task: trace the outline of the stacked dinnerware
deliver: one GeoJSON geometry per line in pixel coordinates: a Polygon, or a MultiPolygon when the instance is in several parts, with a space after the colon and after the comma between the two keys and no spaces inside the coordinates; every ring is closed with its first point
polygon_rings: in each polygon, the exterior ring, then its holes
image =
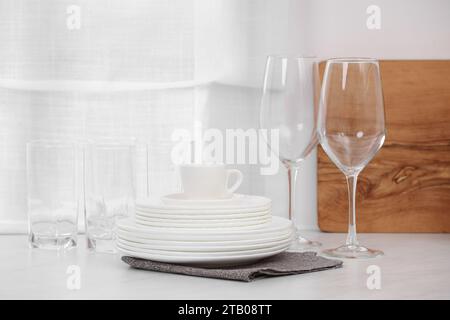
{"type": "MultiPolygon", "coordinates": [[[[188,167],[189,174],[197,179],[198,184],[192,184],[196,188],[200,185],[202,192],[195,194],[181,171],[184,193],[168,195],[156,200],[142,199],[136,202],[135,217],[117,221],[117,248],[125,255],[146,259],[170,263],[212,265],[233,265],[252,262],[274,255],[286,250],[292,241],[294,234],[292,223],[286,219],[271,216],[271,200],[264,197],[232,193],[242,181],[240,172],[236,170],[226,170],[224,166],[215,165],[213,170],[202,170],[206,167],[188,167]],[[233,188],[225,188],[225,194],[211,195],[214,186],[220,185],[227,186],[230,172],[239,176],[233,188]],[[191,172],[197,171],[208,176],[203,177],[191,172]],[[225,180],[217,179],[223,172],[225,180]],[[212,180],[214,185],[207,185],[212,180]]],[[[212,169],[209,165],[205,169],[212,169]]]]}
{"type": "Polygon", "coordinates": [[[227,200],[206,200],[204,201],[178,200],[174,197],[163,197],[161,203],[145,201],[139,202],[136,207],[136,221],[143,225],[158,227],[176,227],[199,228],[257,228],[262,224],[270,222],[271,217],[270,204],[270,200],[263,197],[240,195],[238,194],[227,200]]]}

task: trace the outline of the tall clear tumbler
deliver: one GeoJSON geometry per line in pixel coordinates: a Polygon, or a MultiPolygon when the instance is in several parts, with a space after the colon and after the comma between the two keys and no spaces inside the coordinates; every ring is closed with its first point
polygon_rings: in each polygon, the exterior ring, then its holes
{"type": "Polygon", "coordinates": [[[134,167],[135,145],[134,140],[118,141],[97,141],[88,143],[85,149],[84,173],[85,191],[85,217],[87,240],[88,248],[100,252],[115,253],[116,223],[118,219],[129,217],[134,212],[135,192],[135,171],[134,167]]]}
{"type": "Polygon", "coordinates": [[[78,174],[77,149],[74,144],[55,141],[32,141],[27,144],[27,177],[29,241],[31,247],[35,248],[58,249],[67,249],[77,246],[77,228],[79,201],[78,194],[78,174]]]}

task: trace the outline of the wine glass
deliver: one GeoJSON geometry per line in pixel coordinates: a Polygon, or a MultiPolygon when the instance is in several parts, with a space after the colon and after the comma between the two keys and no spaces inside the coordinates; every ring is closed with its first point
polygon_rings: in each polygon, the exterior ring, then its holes
{"type": "MultiPolygon", "coordinates": [[[[276,133],[280,139],[267,138],[266,141],[270,149],[276,154],[287,169],[289,186],[289,218],[294,224],[293,217],[296,212],[295,205],[295,187],[300,164],[310,153],[316,147],[318,142],[315,117],[316,113],[315,103],[317,99],[318,71],[317,59],[308,57],[269,56],[266,63],[260,114],[260,126],[267,131],[268,136],[272,133],[276,133]]],[[[291,246],[290,251],[310,249],[321,245],[320,243],[311,241],[301,236],[297,230],[297,236],[291,246]]]]}
{"type": "Polygon", "coordinates": [[[359,244],[357,239],[356,224],[355,199],[357,180],[358,175],[374,156],[384,143],[385,137],[385,121],[382,88],[378,60],[366,58],[341,58],[328,60],[326,64],[320,99],[317,129],[321,145],[328,156],[344,174],[347,181],[349,196],[349,223],[346,244],[334,249],[324,250],[325,254],[332,256],[344,258],[367,258],[374,257],[384,254],[378,250],[369,249],[359,244]]]}

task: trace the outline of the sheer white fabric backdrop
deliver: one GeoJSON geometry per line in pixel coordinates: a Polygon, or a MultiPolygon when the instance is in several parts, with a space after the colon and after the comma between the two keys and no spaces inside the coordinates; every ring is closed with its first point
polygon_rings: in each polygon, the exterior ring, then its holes
{"type": "MultiPolygon", "coordinates": [[[[373,1],[347,0],[165,0],[0,0],[0,232],[26,231],[25,141],[38,138],[78,138],[112,136],[136,136],[141,143],[154,139],[167,139],[171,130],[182,126],[191,127],[194,120],[202,120],[207,126],[221,128],[242,128],[257,127],[261,80],[266,55],[270,53],[301,53],[314,54],[324,58],[332,56],[370,56],[388,59],[450,59],[450,2],[446,0],[381,0],[373,1]],[[381,29],[372,31],[367,28],[367,7],[373,4],[379,6],[381,13],[381,29]],[[73,4],[81,8],[81,29],[72,30],[67,29],[67,8],[73,4]]],[[[274,200],[274,214],[286,216],[287,192],[286,174],[282,167],[276,176],[260,176],[256,166],[239,166],[245,172],[246,182],[239,191],[267,195],[274,200]]],[[[297,219],[301,227],[316,228],[316,158],[313,154],[305,163],[300,173],[297,198],[299,212],[297,219]]],[[[145,188],[145,169],[139,169],[139,193],[145,188]]]]}
{"type": "MultiPolygon", "coordinates": [[[[136,137],[141,145],[151,140],[167,140],[175,128],[192,128],[195,119],[202,121],[205,128],[257,128],[261,82],[266,55],[275,52],[297,51],[302,45],[302,37],[296,28],[302,23],[301,10],[293,10],[291,1],[267,0],[82,0],[0,0],[0,232],[26,232],[26,200],[25,143],[32,139],[69,139],[115,137],[136,137]],[[67,24],[72,12],[67,9],[74,5],[80,8],[80,28],[71,29],[67,24]]],[[[241,164],[246,179],[239,192],[266,195],[274,199],[274,215],[286,216],[287,182],[284,167],[276,176],[260,176],[258,166],[241,164]]],[[[315,227],[315,156],[313,155],[300,174],[299,209],[304,215],[303,226],[315,227]]],[[[138,196],[146,193],[146,174],[145,159],[141,151],[138,161],[138,196]]]]}

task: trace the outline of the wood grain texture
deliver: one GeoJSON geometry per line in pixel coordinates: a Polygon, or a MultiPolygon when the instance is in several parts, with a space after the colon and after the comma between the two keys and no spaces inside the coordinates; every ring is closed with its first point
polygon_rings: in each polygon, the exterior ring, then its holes
{"type": "MultiPolygon", "coordinates": [[[[385,144],[376,156],[359,175],[357,195],[357,227],[359,232],[450,232],[450,60],[418,61],[381,61],[380,66],[383,85],[387,132],[385,144]]],[[[348,208],[347,188],[344,176],[328,158],[324,151],[319,146],[318,159],[318,204],[319,226],[322,231],[335,232],[347,232],[348,208]]]]}

